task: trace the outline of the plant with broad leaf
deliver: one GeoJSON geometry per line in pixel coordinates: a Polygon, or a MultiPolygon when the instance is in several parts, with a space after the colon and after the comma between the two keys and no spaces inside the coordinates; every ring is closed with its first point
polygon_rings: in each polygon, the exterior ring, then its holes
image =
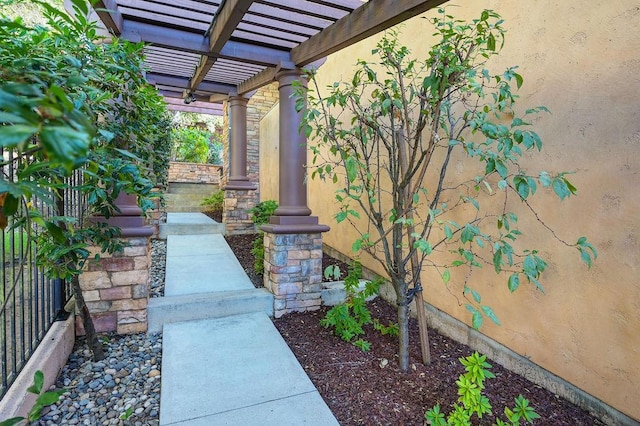
{"type": "Polygon", "coordinates": [[[27,416],[27,418],[21,417],[14,417],[0,422],[0,426],[12,426],[22,424],[29,424],[40,419],[42,415],[42,410],[47,406],[55,404],[67,390],[65,389],[57,389],[43,392],[44,382],[45,377],[43,371],[37,370],[34,374],[34,379],[32,384],[26,391],[38,396],[27,416]]]}
{"type": "MultiPolygon", "coordinates": [[[[453,405],[453,409],[445,418],[445,413],[441,412],[439,403],[425,413],[425,419],[428,424],[436,426],[454,425],[471,426],[473,415],[480,419],[486,414],[492,415],[492,407],[488,398],[483,395],[484,381],[489,378],[496,378],[490,370],[491,366],[486,360],[486,356],[475,352],[470,356],[458,359],[465,368],[465,373],[460,375],[456,383],[458,390],[458,403],[453,405]]],[[[505,407],[504,412],[508,422],[496,418],[496,426],[519,426],[521,421],[533,424],[534,420],[540,418],[527,399],[520,395],[516,399],[513,408],[505,407]]]]}
{"type": "Polygon", "coordinates": [[[100,247],[103,252],[114,252],[124,248],[117,229],[87,221],[90,215],[109,217],[119,210],[114,201],[121,194],[136,194],[143,209],[154,206],[150,199],[153,186],[165,184],[169,152],[168,128],[170,122],[165,105],[155,89],[147,84],[143,74],[143,45],[114,40],[104,44],[96,32],[96,23],[89,21],[90,3],[85,0],[73,0],[71,4],[75,11],[75,19],[42,1],[33,1],[43,8],[47,22],[46,26],[27,27],[20,19],[0,18],[0,144],[4,155],[1,164],[3,170],[15,170],[15,179],[4,173],[0,178],[0,227],[11,226],[29,235],[27,252],[35,251],[33,242],[37,239],[38,261],[50,276],[70,280],[78,309],[82,313],[89,343],[96,359],[103,357],[102,348],[93,335],[93,326],[77,279],[90,256],[89,245],[100,247]],[[64,204],[65,194],[72,194],[76,200],[73,206],[64,204]]]}
{"type": "MultiPolygon", "coordinates": [[[[364,288],[360,288],[362,275],[362,266],[359,260],[355,260],[350,263],[347,275],[344,280],[345,300],[330,309],[320,323],[325,328],[333,328],[334,334],[351,343],[365,352],[370,350],[371,343],[359,336],[365,335],[364,325],[373,324],[375,329],[385,335],[397,335],[397,326],[392,323],[386,326],[373,317],[367,306],[367,299],[376,295],[383,280],[379,278],[364,283],[364,288]]],[[[339,276],[340,272],[336,265],[325,270],[325,278],[333,273],[339,276]]]]}
{"type": "Polygon", "coordinates": [[[335,217],[337,221],[350,223],[360,236],[353,244],[353,252],[364,251],[383,267],[397,295],[401,369],[408,369],[408,305],[414,296],[421,298],[421,271],[428,266],[436,269],[445,284],[451,286],[451,267],[467,268],[467,278],[461,287],[466,307],[471,313],[473,326],[478,329],[486,316],[499,325],[499,319],[491,307],[483,303],[476,283],[471,285],[469,278],[473,269],[489,265],[498,273],[507,274],[508,290],[515,291],[524,280],[541,290],[540,276],[547,266],[537,250],[520,247],[516,212],[512,200],[517,200],[562,243],[577,249],[588,266],[597,255],[595,248],[582,236],[574,245],[563,241],[541,219],[528,200],[542,189],[552,191],[562,200],[576,193],[565,172],[540,171],[534,174],[526,168],[524,154],[541,151],[544,143],[529,123],[538,115],[549,111],[544,107],[529,108],[522,116],[514,108],[523,79],[514,66],[496,75],[487,68],[488,60],[500,52],[505,38],[504,22],[496,12],[485,10],[478,19],[468,22],[458,20],[439,8],[439,16],[431,20],[438,40],[422,60],[412,58],[410,50],[401,44],[396,31],[387,32],[371,53],[379,58],[377,64],[360,60],[351,80],[330,85],[322,95],[313,71],[308,72],[309,86],[297,85],[297,107],[304,113],[300,130],[316,141],[310,145],[312,150],[311,177],[331,181],[339,187],[335,195],[339,210],[335,217]],[[476,166],[477,174],[473,179],[450,173],[451,162],[466,158],[465,165],[476,166]]]}

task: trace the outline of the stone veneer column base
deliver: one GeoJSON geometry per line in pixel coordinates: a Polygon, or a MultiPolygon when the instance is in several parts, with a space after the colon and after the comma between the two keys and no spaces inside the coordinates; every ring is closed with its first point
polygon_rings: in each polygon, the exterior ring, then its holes
{"type": "Polygon", "coordinates": [[[287,313],[317,310],[321,304],[322,276],[322,233],[298,234],[275,234],[267,231],[264,235],[265,254],[264,271],[264,283],[266,288],[274,294],[274,316],[278,318],[287,313]]]}
{"type": "Polygon", "coordinates": [[[225,225],[227,235],[249,234],[256,232],[256,228],[249,215],[249,209],[253,208],[254,197],[250,190],[245,189],[239,190],[226,188],[224,191],[224,201],[223,216],[222,220],[225,225]]]}
{"type": "MultiPolygon", "coordinates": [[[[90,312],[97,332],[111,332],[115,331],[119,334],[125,334],[143,332],[147,332],[147,308],[149,293],[150,237],[121,238],[127,245],[123,251],[112,255],[101,252],[99,260],[90,260],[86,269],[79,277],[80,283],[85,301],[90,312]]],[[[77,315],[76,320],[77,335],[84,334],[81,318],[77,315]]],[[[100,253],[100,248],[91,247],[91,254],[100,253]]]]}

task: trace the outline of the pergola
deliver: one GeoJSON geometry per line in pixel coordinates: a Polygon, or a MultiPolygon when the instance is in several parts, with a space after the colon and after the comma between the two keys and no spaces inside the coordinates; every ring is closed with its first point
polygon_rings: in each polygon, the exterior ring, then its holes
{"type": "MultiPolygon", "coordinates": [[[[319,240],[321,253],[321,233],[329,230],[328,226],[320,224],[307,205],[307,190],[305,182],[307,148],[305,136],[298,132],[301,116],[296,110],[292,82],[301,80],[301,68],[318,65],[328,55],[442,4],[444,0],[99,0],[93,7],[105,29],[117,37],[145,44],[147,79],[157,87],[172,109],[198,108],[203,112],[219,111],[221,102],[227,102],[231,125],[230,159],[224,199],[241,199],[256,186],[247,178],[247,101],[257,89],[273,82],[278,82],[279,100],[279,207],[263,230],[274,237],[267,240],[274,244],[306,246],[305,253],[316,251],[319,240]],[[283,234],[291,238],[284,240],[276,238],[283,234]]],[[[302,290],[287,286],[272,290],[276,296],[276,311],[284,312],[309,305],[308,297],[297,299],[291,291],[314,292],[321,273],[308,271],[319,269],[321,266],[303,267],[300,275],[273,279],[277,281],[301,283],[302,290]]],[[[240,208],[240,202],[225,204],[225,221],[229,227],[229,218],[242,217],[247,221],[247,213],[227,215],[227,208],[240,208]]],[[[276,267],[264,276],[289,273],[285,255],[283,268],[276,267]]],[[[282,256],[270,260],[269,246],[265,243],[265,258],[274,265],[282,264],[282,256]]],[[[315,255],[308,259],[295,261],[314,265],[318,260],[315,255]]]]}

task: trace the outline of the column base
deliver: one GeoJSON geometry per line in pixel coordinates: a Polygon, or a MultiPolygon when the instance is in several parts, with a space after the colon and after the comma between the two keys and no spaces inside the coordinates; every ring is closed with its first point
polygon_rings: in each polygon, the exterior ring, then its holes
{"type": "Polygon", "coordinates": [[[254,197],[247,189],[231,189],[231,185],[226,185],[224,191],[224,202],[223,215],[222,219],[228,235],[250,234],[256,232],[256,227],[250,217],[249,210],[253,207],[254,197]]]}
{"type": "Polygon", "coordinates": [[[271,216],[270,223],[262,226],[261,229],[265,232],[276,234],[303,234],[322,233],[330,230],[329,226],[319,224],[318,217],[316,216],[271,216]]]}
{"type": "Polygon", "coordinates": [[[265,257],[264,268],[264,283],[266,288],[274,294],[274,315],[277,319],[287,313],[317,310],[321,307],[322,277],[322,233],[316,233],[275,234],[266,231],[264,237],[265,257]]]}
{"type": "Polygon", "coordinates": [[[226,185],[221,189],[225,191],[228,190],[246,190],[244,191],[253,190],[257,189],[257,185],[247,180],[236,180],[230,179],[226,185]]]}

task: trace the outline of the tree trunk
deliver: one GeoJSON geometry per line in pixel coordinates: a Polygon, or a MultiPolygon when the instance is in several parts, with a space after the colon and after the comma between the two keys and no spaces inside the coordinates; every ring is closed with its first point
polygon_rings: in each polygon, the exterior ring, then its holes
{"type": "Polygon", "coordinates": [[[399,365],[401,370],[405,372],[409,370],[409,339],[408,314],[409,310],[406,301],[406,296],[402,301],[398,300],[398,316],[399,338],[399,365]]]}
{"type": "Polygon", "coordinates": [[[71,279],[71,283],[76,303],[76,307],[80,314],[82,319],[88,346],[93,355],[93,361],[98,361],[103,360],[105,356],[101,342],[97,338],[94,325],[88,308],[83,297],[82,291],[79,283],[79,279],[77,275],[74,275],[71,279]]]}

